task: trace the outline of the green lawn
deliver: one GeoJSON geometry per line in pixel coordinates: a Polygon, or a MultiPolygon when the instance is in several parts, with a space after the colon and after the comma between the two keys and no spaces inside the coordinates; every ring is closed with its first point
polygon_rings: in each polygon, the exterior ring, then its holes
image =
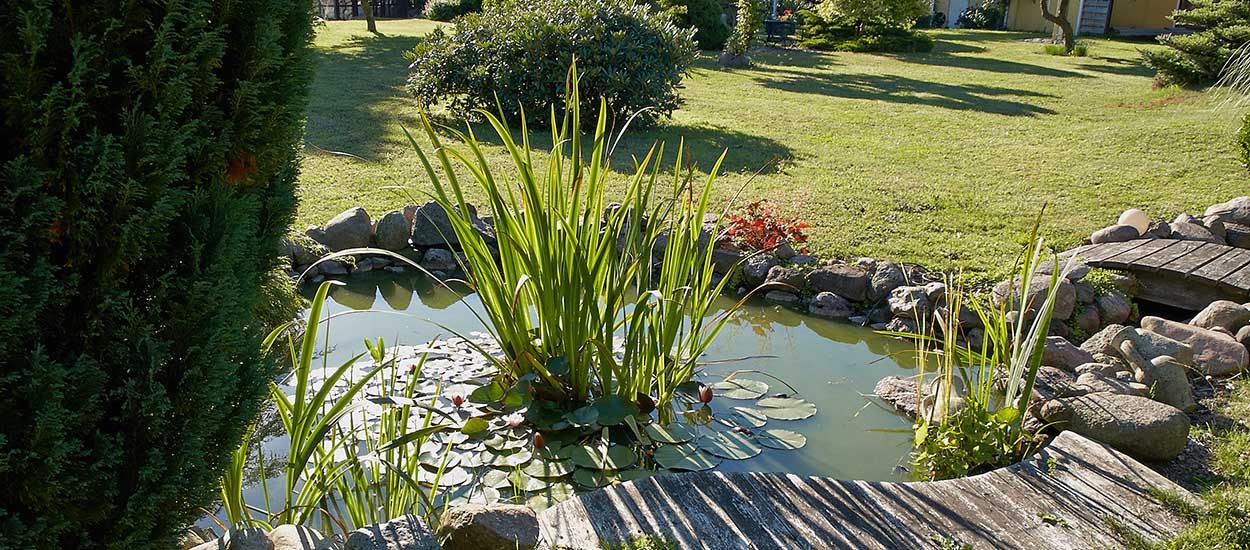
{"type": "MultiPolygon", "coordinates": [[[[730,151],[718,193],[722,201],[746,183],[743,202],[766,197],[810,222],[813,250],[848,257],[865,255],[1001,274],[1016,252],[1040,206],[1050,204],[1044,230],[1058,246],[1074,244],[1128,207],[1142,207],[1154,216],[1173,217],[1246,192],[1246,170],[1235,161],[1233,139],[1241,114],[1206,93],[1151,87],[1152,73],[1137,62],[1144,43],[1091,40],[1091,58],[1067,58],[1044,55],[1040,44],[1023,42],[1030,34],[974,31],[940,31],[933,53],[904,55],[826,54],[770,49],[751,54],[757,65],[748,70],[722,71],[707,53],[685,83],[685,105],[663,126],[632,133],[615,159],[620,167],[658,138],[674,143],[683,135],[700,166],[708,167],[724,147],[730,151]],[[753,182],[751,175],[776,156],[782,161],[753,182]]],[[[363,22],[330,22],[317,32],[318,67],[309,110],[299,224],[320,224],[342,209],[361,204],[377,215],[406,201],[387,186],[406,186],[418,195],[427,185],[399,125],[416,126],[416,108],[403,90],[407,65],[401,54],[437,24],[426,21],[380,21],[381,37],[366,34],[363,22]]],[[[499,146],[487,152],[500,171],[508,161],[499,146]]]]}

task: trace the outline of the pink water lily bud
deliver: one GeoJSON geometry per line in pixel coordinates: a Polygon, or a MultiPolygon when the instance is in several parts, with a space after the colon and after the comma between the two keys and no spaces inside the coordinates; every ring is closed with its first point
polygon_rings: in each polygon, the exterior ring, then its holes
{"type": "Polygon", "coordinates": [[[704,404],[708,404],[712,401],[713,397],[713,391],[709,386],[700,384],[698,391],[698,396],[700,401],[704,404]]]}
{"type": "Polygon", "coordinates": [[[454,407],[459,408],[465,403],[466,399],[463,395],[456,394],[451,396],[451,401],[454,407]]]}
{"type": "Polygon", "coordinates": [[[534,449],[542,449],[545,445],[545,440],[543,435],[539,432],[535,432],[533,439],[533,443],[534,449]]]}

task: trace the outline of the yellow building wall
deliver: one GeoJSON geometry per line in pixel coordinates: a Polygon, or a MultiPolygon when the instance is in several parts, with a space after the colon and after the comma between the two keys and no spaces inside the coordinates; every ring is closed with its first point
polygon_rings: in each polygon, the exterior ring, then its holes
{"type": "MultiPolygon", "coordinates": [[[[1053,25],[1042,17],[1039,0],[1010,0],[1007,22],[1007,28],[1011,30],[1034,32],[1053,32],[1053,25]]],[[[1080,0],[1067,0],[1070,1],[1068,19],[1075,29],[1077,25],[1080,0]]],[[[1052,0],[1051,7],[1053,11],[1057,11],[1058,3],[1052,0]]],[[[1121,0],[1113,0],[1118,4],[1121,0]]]]}
{"type": "Polygon", "coordinates": [[[1112,28],[1147,29],[1171,28],[1172,23],[1169,17],[1178,6],[1177,0],[1113,0],[1110,24],[1112,28]]]}

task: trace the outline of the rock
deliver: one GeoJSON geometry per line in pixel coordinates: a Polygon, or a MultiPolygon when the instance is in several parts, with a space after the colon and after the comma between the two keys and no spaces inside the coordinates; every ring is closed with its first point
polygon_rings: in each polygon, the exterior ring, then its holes
{"type": "Polygon", "coordinates": [[[907,334],[919,334],[919,327],[915,321],[911,319],[900,317],[895,317],[888,322],[884,328],[885,331],[907,334]]]}
{"type": "Polygon", "coordinates": [[[1096,333],[1090,336],[1081,344],[1080,348],[1085,351],[1091,354],[1109,354],[1118,357],[1119,353],[1119,345],[1126,337],[1126,331],[1131,332],[1134,328],[1116,324],[1109,324],[1096,333]]]}
{"type": "Polygon", "coordinates": [[[889,321],[893,316],[888,307],[883,306],[870,309],[866,312],[870,320],[874,323],[884,323],[889,321]]]}
{"type": "Polygon", "coordinates": [[[192,550],[274,550],[274,546],[263,529],[257,528],[229,530],[222,538],[206,542],[193,548],[192,550]]]}
{"type": "MultiPolygon", "coordinates": [[[[1149,361],[1161,356],[1169,356],[1186,365],[1193,365],[1193,350],[1189,345],[1156,333],[1141,329],[1134,329],[1124,334],[1124,341],[1130,341],[1145,360],[1149,361]]],[[[1123,358],[1123,342],[1116,344],[1119,348],[1119,355],[1123,358]]],[[[1126,366],[1132,364],[1126,362],[1126,366]]]]}
{"type": "Polygon", "coordinates": [[[334,541],[325,537],[315,530],[301,525],[294,525],[286,524],[277,527],[268,534],[269,538],[273,545],[274,550],[329,550],[335,548],[334,541]]]}
{"type": "Polygon", "coordinates": [[[887,301],[887,305],[893,315],[910,319],[921,320],[927,319],[933,313],[933,306],[928,298],[924,287],[918,286],[901,286],[892,290],[887,301]]]}
{"type": "Polygon", "coordinates": [[[770,268],[765,282],[783,286],[774,286],[774,288],[788,292],[800,292],[804,290],[806,286],[806,279],[805,275],[801,270],[794,268],[777,265],[770,268]]]}
{"type": "Polygon", "coordinates": [[[1229,246],[1246,249],[1250,249],[1250,226],[1227,223],[1225,224],[1226,232],[1225,239],[1229,246]]]}
{"type": "Polygon", "coordinates": [[[1235,334],[1231,331],[1222,327],[1215,327],[1207,330],[1224,335],[1230,338],[1235,338],[1235,334]]]}
{"type": "Polygon", "coordinates": [[[1080,304],[1092,304],[1095,300],[1097,296],[1097,291],[1091,282],[1083,280],[1072,282],[1077,296],[1077,302],[1080,304]]]}
{"type": "MultiPolygon", "coordinates": [[[[1039,261],[1035,273],[1045,275],[1051,275],[1057,270],[1061,271],[1067,267],[1067,260],[1056,258],[1052,260],[1045,260],[1039,261]]],[[[1075,282],[1083,279],[1087,276],[1091,269],[1088,265],[1080,261],[1076,261],[1068,271],[1067,280],[1075,282]]]]}
{"type": "Polygon", "coordinates": [[[1126,341],[1121,344],[1122,353],[1126,360],[1134,369],[1134,380],[1150,388],[1148,396],[1157,401],[1170,405],[1187,413],[1196,410],[1197,405],[1193,398],[1192,389],[1184,366],[1174,358],[1166,355],[1147,360],[1139,353],[1132,341],[1126,341]]]}
{"type": "Polygon", "coordinates": [[[903,378],[896,376],[887,376],[879,381],[874,388],[874,395],[891,404],[898,410],[914,417],[918,411],[918,392],[915,380],[911,378],[903,378]]]}
{"type": "Polygon", "coordinates": [[[1249,350],[1250,350],[1250,326],[1246,326],[1241,328],[1234,338],[1249,350]]]}
{"type": "Polygon", "coordinates": [[[1201,220],[1193,215],[1186,213],[1181,213],[1172,221],[1172,225],[1183,223],[1187,223],[1201,225],[1201,220]]]}
{"type": "Polygon", "coordinates": [[[1130,225],[1113,225],[1094,232],[1090,237],[1090,241],[1095,244],[1122,242],[1133,240],[1141,237],[1141,232],[1136,228],[1130,225]]]}
{"type": "Polygon", "coordinates": [[[764,283],[771,269],[779,264],[778,260],[773,256],[766,254],[757,254],[748,258],[742,265],[742,272],[746,281],[750,286],[754,287],[764,283]]]}
{"type": "Polygon", "coordinates": [[[1202,225],[1208,229],[1215,237],[1224,242],[1227,242],[1227,230],[1224,223],[1217,217],[1213,216],[1202,219],[1202,225]]]}
{"type": "Polygon", "coordinates": [[[819,262],[819,258],[810,254],[797,254],[789,259],[789,264],[797,266],[804,266],[815,265],[819,262]]]}
{"type": "Polygon", "coordinates": [[[1069,397],[1087,394],[1088,390],[1077,385],[1077,378],[1067,371],[1049,366],[1043,366],[1038,369],[1038,374],[1035,380],[1035,389],[1039,389],[1049,394],[1049,397],[1069,397]]]}
{"type": "Polygon", "coordinates": [[[481,505],[468,504],[450,507],[442,516],[437,534],[445,550],[533,550],[539,543],[540,534],[538,521],[535,513],[529,506],[505,504],[481,505]]]}
{"type": "Polygon", "coordinates": [[[1042,360],[1042,364],[1070,372],[1074,372],[1077,367],[1084,364],[1095,362],[1091,353],[1074,345],[1066,339],[1054,336],[1046,337],[1042,360]]]}
{"type": "Polygon", "coordinates": [[[1210,242],[1220,244],[1225,244],[1224,241],[1216,236],[1209,230],[1205,227],[1197,223],[1182,222],[1171,224],[1173,239],[1210,242]]]}
{"type": "Polygon", "coordinates": [[[1234,332],[1250,323],[1250,310],[1235,302],[1224,300],[1217,300],[1209,305],[1190,321],[1191,325],[1210,329],[1218,327],[1234,332]]]}
{"type": "Polygon", "coordinates": [[[440,550],[440,545],[421,519],[414,515],[405,515],[387,522],[367,526],[348,534],[342,550],[440,550]]]}
{"type": "Polygon", "coordinates": [[[1218,216],[1220,220],[1226,223],[1231,223],[1246,226],[1250,226],[1250,196],[1242,196],[1226,202],[1213,205],[1206,210],[1204,216],[1218,216]]]}
{"type": "Polygon", "coordinates": [[[449,272],[457,270],[459,268],[454,254],[448,250],[439,248],[432,248],[426,251],[420,263],[426,270],[449,272]]]}
{"type": "Polygon", "coordinates": [[[1076,325],[1086,334],[1091,334],[1096,332],[1102,327],[1101,318],[1096,307],[1083,307],[1077,314],[1075,321],[1076,325]]]}
{"type": "Polygon", "coordinates": [[[1119,292],[1112,292],[1114,293],[1098,296],[1095,301],[1102,322],[1108,324],[1121,324],[1127,322],[1131,314],[1132,308],[1131,304],[1123,293],[1119,292]]]}
{"type": "MultiPolygon", "coordinates": [[[[413,215],[411,241],[414,246],[421,247],[459,247],[459,241],[447,213],[437,202],[430,201],[417,208],[413,215]]],[[[468,205],[470,223],[487,243],[495,243],[494,229],[479,217],[474,206],[468,205]]]]}
{"type": "Polygon", "coordinates": [[[925,384],[921,398],[920,412],[928,422],[939,422],[947,416],[960,410],[965,407],[966,401],[957,387],[951,386],[948,392],[947,386],[943,378],[937,377],[925,384]]]}
{"type": "Polygon", "coordinates": [[[1103,363],[1086,363],[1076,368],[1074,372],[1078,375],[1089,373],[1094,373],[1104,377],[1113,376],[1119,370],[1117,366],[1103,363]]]}
{"type": "Polygon", "coordinates": [[[1041,417],[1047,422],[1060,423],[1056,427],[1074,432],[1107,444],[1138,459],[1150,461],[1166,461],[1175,458],[1185,448],[1190,424],[1188,417],[1179,409],[1144,397],[1103,393],[1093,393],[1087,395],[1051,400],[1041,407],[1041,417]]]}
{"type": "Polygon", "coordinates": [[[1150,222],[1149,217],[1142,211],[1138,209],[1128,209],[1123,212],[1118,219],[1117,223],[1120,225],[1126,225],[1134,227],[1140,233],[1144,233],[1148,230],[1150,222]]]}
{"type": "MultiPolygon", "coordinates": [[[[1053,320],[1064,321],[1070,318],[1074,312],[1077,301],[1076,291],[1074,286],[1067,278],[1059,281],[1052,317],[1053,320]]],[[[992,296],[996,305],[1002,305],[1009,300],[1008,309],[1019,310],[1021,303],[1021,287],[1023,283],[1018,278],[1014,280],[1005,280],[996,285],[993,290],[992,296]]],[[[1044,303],[1050,291],[1050,277],[1033,277],[1027,295],[1027,311],[1035,313],[1044,303]]]]}
{"type": "Polygon", "coordinates": [[[830,265],[813,270],[807,274],[807,283],[814,292],[831,292],[852,301],[861,302],[866,299],[869,287],[869,276],[867,271],[857,267],[842,265],[830,265]]]}
{"type": "Polygon", "coordinates": [[[348,265],[338,260],[328,260],[318,264],[319,273],[328,276],[346,276],[349,272],[348,265]]]}
{"type": "Polygon", "coordinates": [[[834,319],[849,319],[853,314],[853,310],[850,303],[845,299],[832,292],[821,292],[813,298],[808,307],[809,313],[815,316],[834,319]]]}
{"type": "Polygon", "coordinates": [[[1194,366],[1205,374],[1216,376],[1235,374],[1245,369],[1250,362],[1250,351],[1235,339],[1203,328],[1171,321],[1156,317],[1147,316],[1142,319],[1141,324],[1143,329],[1186,343],[1192,348],[1194,366]]]}
{"type": "Polygon", "coordinates": [[[370,246],[370,238],[372,234],[372,223],[368,214],[363,207],[356,207],[338,214],[327,223],[324,229],[325,237],[324,246],[335,252],[352,248],[362,248],[370,246]]]}
{"type": "Polygon", "coordinates": [[[320,227],[315,225],[311,225],[305,230],[304,234],[313,241],[323,246],[326,246],[326,236],[325,231],[320,227]]]}
{"type": "Polygon", "coordinates": [[[1052,322],[1049,326],[1049,330],[1047,336],[1054,337],[1058,337],[1066,339],[1070,337],[1070,330],[1067,324],[1062,322],[1052,322]]]}
{"type": "Polygon", "coordinates": [[[202,536],[193,529],[189,528],[180,534],[176,547],[180,550],[191,550],[200,546],[206,542],[202,536]]]}
{"type": "Polygon", "coordinates": [[[717,248],[713,250],[711,259],[714,272],[723,275],[729,273],[742,258],[742,253],[737,250],[725,248],[717,248]]]}
{"type": "Polygon", "coordinates": [[[1144,384],[1122,380],[1117,377],[1107,377],[1098,373],[1086,373],[1077,377],[1076,383],[1078,387],[1085,389],[1087,393],[1110,393],[1124,395],[1146,396],[1148,389],[1144,384]]]}
{"type": "Polygon", "coordinates": [[[781,260],[789,260],[798,254],[788,242],[783,242],[773,250],[773,255],[781,260]]]}
{"type": "Polygon", "coordinates": [[[877,263],[870,279],[867,295],[867,299],[874,302],[884,299],[896,288],[906,284],[906,279],[902,268],[894,262],[884,261],[877,263]]]}
{"type": "Polygon", "coordinates": [[[945,303],[945,299],[947,288],[946,283],[934,281],[936,282],[930,282],[923,285],[924,292],[931,304],[936,305],[945,303]]]}
{"type": "Polygon", "coordinates": [[[386,213],[379,219],[374,229],[374,241],[377,247],[387,250],[396,251],[403,250],[409,247],[408,243],[411,233],[411,225],[402,212],[395,210],[386,213]]]}
{"type": "Polygon", "coordinates": [[[1167,222],[1162,220],[1154,220],[1150,222],[1146,235],[1151,235],[1157,238],[1164,239],[1170,239],[1172,235],[1171,225],[1167,222]]]}
{"type": "MultiPolygon", "coordinates": [[[[862,269],[869,273],[874,273],[876,268],[877,263],[875,259],[867,257],[860,257],[851,265],[862,269]]],[[[836,262],[831,261],[830,264],[834,264],[836,262]]]]}
{"type": "Polygon", "coordinates": [[[768,302],[783,305],[793,305],[797,304],[802,300],[799,296],[793,293],[779,290],[770,290],[764,296],[764,300],[768,302]]]}

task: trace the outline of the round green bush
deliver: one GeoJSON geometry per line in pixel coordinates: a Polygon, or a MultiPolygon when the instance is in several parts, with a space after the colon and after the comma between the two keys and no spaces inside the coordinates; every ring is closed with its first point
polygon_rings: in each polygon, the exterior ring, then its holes
{"type": "Polygon", "coordinates": [[[1146,64],[1156,70],[1158,83],[1197,87],[1213,84],[1220,78],[1222,69],[1237,49],[1250,40],[1250,0],[1191,0],[1187,9],[1177,9],[1172,16],[1174,23],[1185,28],[1196,29],[1194,33],[1159,35],[1157,40],[1169,48],[1154,50],[1144,50],[1142,54],[1146,64]]]}
{"type": "Polygon", "coordinates": [[[672,14],[678,25],[682,27],[695,29],[694,39],[701,50],[721,50],[730,36],[731,30],[722,19],[723,8],[718,0],[665,0],[659,4],[672,14]]]}
{"type": "Polygon", "coordinates": [[[448,22],[459,16],[481,10],[482,6],[481,0],[432,0],[425,6],[424,15],[427,19],[444,22],[448,22]]]}
{"type": "Polygon", "coordinates": [[[175,548],[177,534],[212,505],[225,464],[257,412],[275,369],[261,354],[263,297],[277,263],[277,243],[292,220],[307,85],[310,79],[311,2],[307,1],[84,0],[67,3],[36,0],[6,5],[5,18],[11,24],[0,39],[0,273],[0,397],[5,417],[0,424],[0,548],[175,548]]]}
{"type": "MultiPolygon", "coordinates": [[[[697,55],[692,30],[679,28],[669,17],[645,5],[609,0],[541,0],[534,3],[491,3],[480,13],[460,17],[449,32],[438,28],[412,50],[408,89],[425,106],[443,102],[459,116],[469,116],[474,109],[498,110],[496,102],[514,123],[524,108],[530,123],[545,123],[550,105],[563,110],[566,77],[576,57],[582,97],[604,98],[618,123],[640,111],[639,120],[644,122],[668,115],[680,104],[678,87],[697,55]]],[[[584,118],[593,121],[594,112],[584,118]]]]}

